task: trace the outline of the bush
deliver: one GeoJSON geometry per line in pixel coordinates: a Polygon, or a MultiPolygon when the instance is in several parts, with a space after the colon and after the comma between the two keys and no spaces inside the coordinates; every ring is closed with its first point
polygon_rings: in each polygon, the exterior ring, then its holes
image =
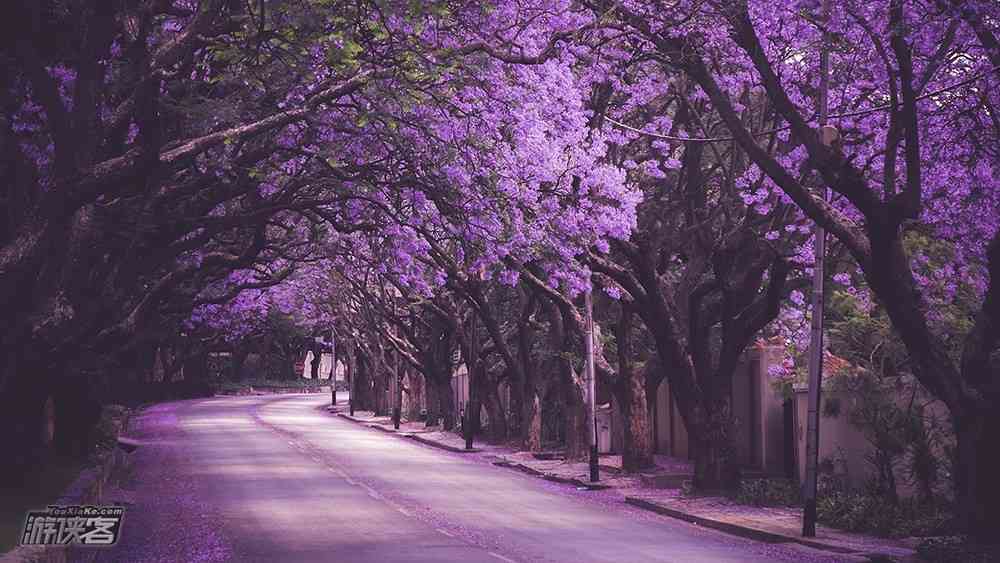
{"type": "Polygon", "coordinates": [[[740,487],[734,498],[738,503],[756,506],[795,506],[801,504],[799,485],[789,479],[745,479],[741,481],[740,487]]]}
{"type": "Polygon", "coordinates": [[[939,535],[950,530],[952,517],[946,506],[938,503],[928,503],[913,499],[903,499],[896,503],[889,502],[881,496],[847,490],[839,482],[822,475],[818,484],[817,503],[817,520],[824,524],[847,531],[864,532],[886,537],[901,537],[939,535]]]}
{"type": "Polygon", "coordinates": [[[92,437],[95,444],[100,447],[107,448],[113,447],[118,437],[121,432],[123,423],[127,410],[125,406],[114,404],[103,406],[101,411],[101,415],[99,420],[92,431],[92,437]]]}
{"type": "MultiPolygon", "coordinates": [[[[223,380],[214,383],[215,392],[235,392],[248,389],[250,387],[257,389],[266,390],[270,388],[291,388],[312,389],[324,386],[329,385],[329,380],[323,380],[299,378],[285,380],[260,379],[246,380],[238,382],[223,380]]],[[[346,389],[342,382],[338,381],[337,386],[338,392],[346,389]]]]}
{"type": "Polygon", "coordinates": [[[927,538],[916,547],[917,554],[922,560],[945,563],[984,563],[1000,560],[1000,546],[986,546],[978,544],[963,536],[944,536],[927,538]]]}

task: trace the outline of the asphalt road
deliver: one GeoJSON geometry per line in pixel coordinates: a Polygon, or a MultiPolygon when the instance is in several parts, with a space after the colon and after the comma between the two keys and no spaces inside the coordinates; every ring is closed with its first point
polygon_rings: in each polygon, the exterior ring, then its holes
{"type": "Polygon", "coordinates": [[[581,491],[494,466],[484,457],[446,452],[358,425],[325,412],[328,395],[286,395],[280,396],[228,397],[160,404],[147,409],[135,421],[131,435],[142,444],[135,453],[131,473],[105,495],[127,505],[119,544],[98,550],[98,561],[207,561],[462,562],[535,561],[580,563],[594,561],[836,561],[841,559],[800,546],[764,544],[723,534],[626,506],[614,493],[581,491]]]}

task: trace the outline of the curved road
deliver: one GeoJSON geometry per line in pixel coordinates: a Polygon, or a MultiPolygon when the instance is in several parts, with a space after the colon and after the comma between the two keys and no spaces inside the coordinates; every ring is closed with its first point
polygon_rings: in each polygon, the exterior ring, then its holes
{"type": "Polygon", "coordinates": [[[134,421],[132,434],[142,445],[133,455],[133,466],[119,488],[111,488],[105,497],[126,503],[120,543],[98,551],[98,561],[204,561],[471,562],[526,561],[564,562],[617,561],[838,561],[834,557],[799,546],[765,544],[730,536],[629,507],[612,492],[585,492],[491,465],[485,456],[449,453],[358,425],[325,412],[328,394],[216,398],[160,404],[144,410],[134,421]]]}

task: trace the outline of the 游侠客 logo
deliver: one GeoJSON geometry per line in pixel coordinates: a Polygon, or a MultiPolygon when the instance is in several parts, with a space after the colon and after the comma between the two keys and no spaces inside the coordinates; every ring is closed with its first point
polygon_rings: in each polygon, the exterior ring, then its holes
{"type": "Polygon", "coordinates": [[[120,533],[124,509],[119,506],[49,506],[46,510],[30,511],[27,515],[20,545],[61,545],[106,546],[115,544],[120,533]]]}

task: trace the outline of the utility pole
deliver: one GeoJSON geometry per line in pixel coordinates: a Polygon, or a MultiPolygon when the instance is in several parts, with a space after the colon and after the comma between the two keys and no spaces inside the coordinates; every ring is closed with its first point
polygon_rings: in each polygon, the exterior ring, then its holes
{"type": "Polygon", "coordinates": [[[478,426],[479,412],[480,407],[476,390],[475,380],[479,375],[478,365],[479,367],[476,313],[473,310],[469,323],[470,352],[468,360],[466,381],[468,388],[468,400],[466,401],[464,427],[465,449],[471,451],[474,447],[474,434],[478,426]]]}
{"type": "Polygon", "coordinates": [[[400,368],[400,360],[398,352],[394,353],[395,359],[395,379],[394,400],[393,419],[394,427],[397,431],[400,427],[401,421],[401,413],[403,378],[402,372],[400,368]]]}
{"type": "Polygon", "coordinates": [[[593,320],[592,287],[588,286],[585,295],[586,323],[586,356],[585,369],[586,373],[589,414],[590,456],[589,465],[591,482],[597,482],[599,478],[598,447],[597,414],[596,375],[594,355],[594,329],[593,320]]]}
{"type": "Polygon", "coordinates": [[[355,361],[353,336],[352,334],[347,343],[348,367],[349,403],[349,414],[354,417],[355,409],[355,385],[354,385],[356,365],[355,361]]]}
{"type": "MultiPolygon", "coordinates": [[[[394,362],[393,378],[395,382],[395,386],[392,390],[393,394],[393,409],[392,414],[394,429],[399,430],[401,421],[402,378],[400,368],[400,356],[399,352],[394,350],[393,354],[394,362]]],[[[393,324],[392,330],[394,335],[398,336],[398,329],[393,324]]],[[[393,315],[395,318],[395,299],[393,302],[393,315]]]]}
{"type": "Polygon", "coordinates": [[[336,357],[336,340],[335,331],[332,327],[330,332],[331,342],[331,364],[332,364],[330,376],[332,407],[336,408],[337,401],[336,378],[336,368],[337,364],[336,357]]]}
{"type": "MultiPolygon", "coordinates": [[[[395,349],[394,354],[394,373],[396,382],[396,386],[394,390],[394,402],[393,417],[394,427],[397,431],[400,428],[401,418],[403,382],[404,372],[401,368],[401,355],[399,351],[395,349]]],[[[403,298],[394,287],[392,304],[393,324],[392,329],[393,333],[398,340],[401,328],[396,324],[396,317],[397,311],[396,306],[397,298],[403,298]]]]}
{"type": "MultiPolygon", "coordinates": [[[[812,537],[816,536],[817,483],[819,440],[819,414],[823,364],[824,336],[824,297],[825,229],[817,223],[814,230],[814,266],[811,308],[811,335],[809,353],[808,400],[806,458],[804,492],[803,537],[812,537]]],[[[838,138],[836,129],[827,125],[830,61],[828,24],[830,17],[830,0],[822,0],[820,23],[822,36],[820,59],[820,78],[818,107],[821,142],[829,147],[838,138]]],[[[827,200],[826,188],[824,184],[821,189],[822,197],[827,200]]]]}
{"type": "MultiPolygon", "coordinates": [[[[474,437],[472,425],[472,419],[473,415],[471,406],[471,401],[467,401],[465,407],[463,426],[463,431],[465,442],[465,449],[470,450],[474,449],[474,437]]],[[[465,380],[470,381],[470,373],[465,380]]],[[[471,392],[471,383],[470,385],[470,394],[471,392]]]]}

